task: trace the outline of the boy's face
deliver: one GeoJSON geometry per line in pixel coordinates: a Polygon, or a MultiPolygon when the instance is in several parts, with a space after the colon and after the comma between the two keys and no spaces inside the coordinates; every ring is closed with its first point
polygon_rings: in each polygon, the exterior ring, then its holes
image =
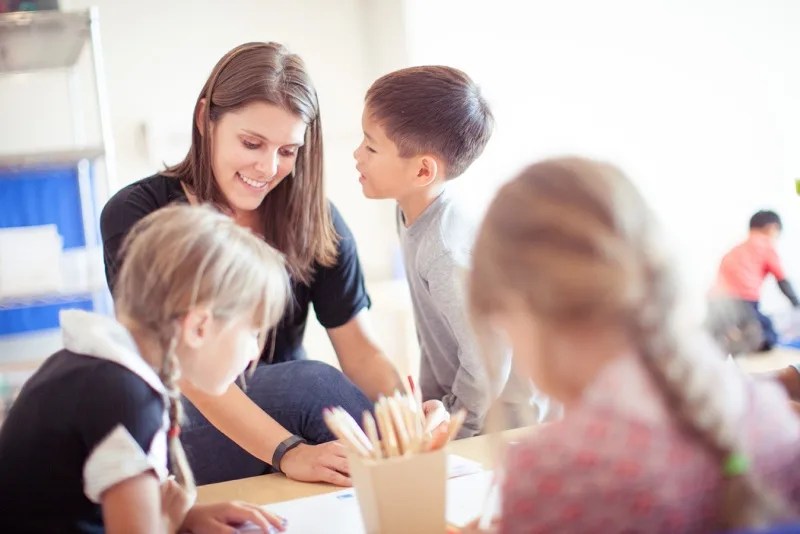
{"type": "Polygon", "coordinates": [[[775,224],[771,224],[767,226],[767,234],[773,241],[779,238],[781,233],[781,229],[779,225],[775,224]]]}
{"type": "Polygon", "coordinates": [[[360,174],[359,179],[365,196],[374,199],[385,199],[389,198],[399,200],[413,192],[419,169],[415,158],[404,158],[399,156],[397,147],[386,135],[384,129],[372,118],[368,108],[365,108],[362,117],[362,126],[364,133],[364,138],[353,154],[356,161],[356,168],[360,174]]]}
{"type": "Polygon", "coordinates": [[[781,233],[781,227],[776,224],[769,224],[759,228],[751,231],[764,236],[765,236],[772,241],[776,241],[780,237],[781,233]]]}

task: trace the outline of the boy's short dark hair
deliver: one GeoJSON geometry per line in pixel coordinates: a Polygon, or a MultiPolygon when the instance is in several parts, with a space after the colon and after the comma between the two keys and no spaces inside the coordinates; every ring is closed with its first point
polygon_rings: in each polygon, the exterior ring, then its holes
{"type": "Polygon", "coordinates": [[[779,216],[776,212],[769,210],[760,210],[751,217],[749,225],[750,229],[762,229],[772,224],[776,224],[779,230],[782,230],[782,222],[779,216]]]}
{"type": "Polygon", "coordinates": [[[408,157],[428,152],[440,157],[445,163],[445,175],[449,180],[461,175],[483,151],[491,135],[494,122],[493,116],[477,85],[463,71],[445,66],[422,66],[402,69],[383,76],[373,83],[366,95],[367,112],[383,127],[387,136],[397,146],[400,157],[408,157]]]}

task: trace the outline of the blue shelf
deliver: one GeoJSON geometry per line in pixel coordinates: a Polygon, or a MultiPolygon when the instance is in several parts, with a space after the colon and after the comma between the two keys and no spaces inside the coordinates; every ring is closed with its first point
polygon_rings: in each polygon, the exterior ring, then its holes
{"type": "Polygon", "coordinates": [[[79,309],[90,311],[94,310],[94,301],[90,298],[84,298],[76,295],[70,300],[65,300],[59,303],[31,305],[14,309],[0,309],[0,336],[3,336],[26,333],[42,330],[58,328],[59,324],[58,314],[63,309],[79,309]]]}
{"type": "Polygon", "coordinates": [[[91,301],[97,296],[104,293],[104,288],[97,288],[99,289],[81,291],[58,293],[48,293],[36,295],[29,295],[9,297],[0,297],[0,318],[3,318],[1,312],[23,308],[70,304],[87,300],[91,301]]]}
{"type": "MultiPolygon", "coordinates": [[[[97,209],[93,202],[88,206],[91,220],[84,220],[84,207],[81,202],[80,177],[77,163],[71,162],[64,166],[52,166],[56,160],[49,158],[51,165],[41,165],[35,168],[0,170],[0,228],[18,227],[55,224],[62,238],[64,249],[99,246],[99,243],[86,243],[85,224],[95,225],[97,209]]],[[[70,291],[0,298],[0,336],[33,332],[58,327],[58,313],[61,309],[70,308],[100,311],[95,309],[96,303],[102,303],[107,291],[104,287],[85,287],[70,291]]],[[[90,190],[94,188],[94,179],[90,170],[88,183],[90,190]]]]}
{"type": "Polygon", "coordinates": [[[58,232],[62,236],[64,249],[86,246],[84,235],[77,167],[65,167],[67,168],[35,169],[0,172],[0,219],[0,228],[8,228],[54,224],[58,227],[58,232]]]}

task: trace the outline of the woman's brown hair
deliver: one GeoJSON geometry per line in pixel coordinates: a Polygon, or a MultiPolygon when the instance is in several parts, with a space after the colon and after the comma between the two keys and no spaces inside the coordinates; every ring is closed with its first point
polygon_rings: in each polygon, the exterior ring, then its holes
{"type": "Polygon", "coordinates": [[[267,242],[282,252],[293,278],[307,284],[313,279],[315,262],[322,266],[335,265],[337,240],[323,186],[323,148],[318,100],[316,92],[302,60],[278,43],[253,42],[237,46],[220,59],[199,94],[193,115],[192,142],[188,153],[183,161],[167,169],[164,174],[181,180],[200,202],[210,202],[226,210],[229,206],[214,176],[212,166],[211,125],[225,114],[254,102],[264,102],[278,106],[302,118],[307,125],[303,147],[299,147],[294,171],[270,192],[259,207],[262,234],[267,242]],[[203,120],[195,120],[201,112],[203,120]],[[199,124],[206,130],[202,133],[199,124]]]}

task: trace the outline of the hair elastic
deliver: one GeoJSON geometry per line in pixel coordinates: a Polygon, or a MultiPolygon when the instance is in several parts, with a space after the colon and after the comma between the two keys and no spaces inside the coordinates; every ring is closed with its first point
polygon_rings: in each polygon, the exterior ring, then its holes
{"type": "Polygon", "coordinates": [[[727,477],[734,477],[743,475],[749,470],[749,460],[744,454],[735,452],[728,455],[723,464],[723,474],[727,477]]]}

